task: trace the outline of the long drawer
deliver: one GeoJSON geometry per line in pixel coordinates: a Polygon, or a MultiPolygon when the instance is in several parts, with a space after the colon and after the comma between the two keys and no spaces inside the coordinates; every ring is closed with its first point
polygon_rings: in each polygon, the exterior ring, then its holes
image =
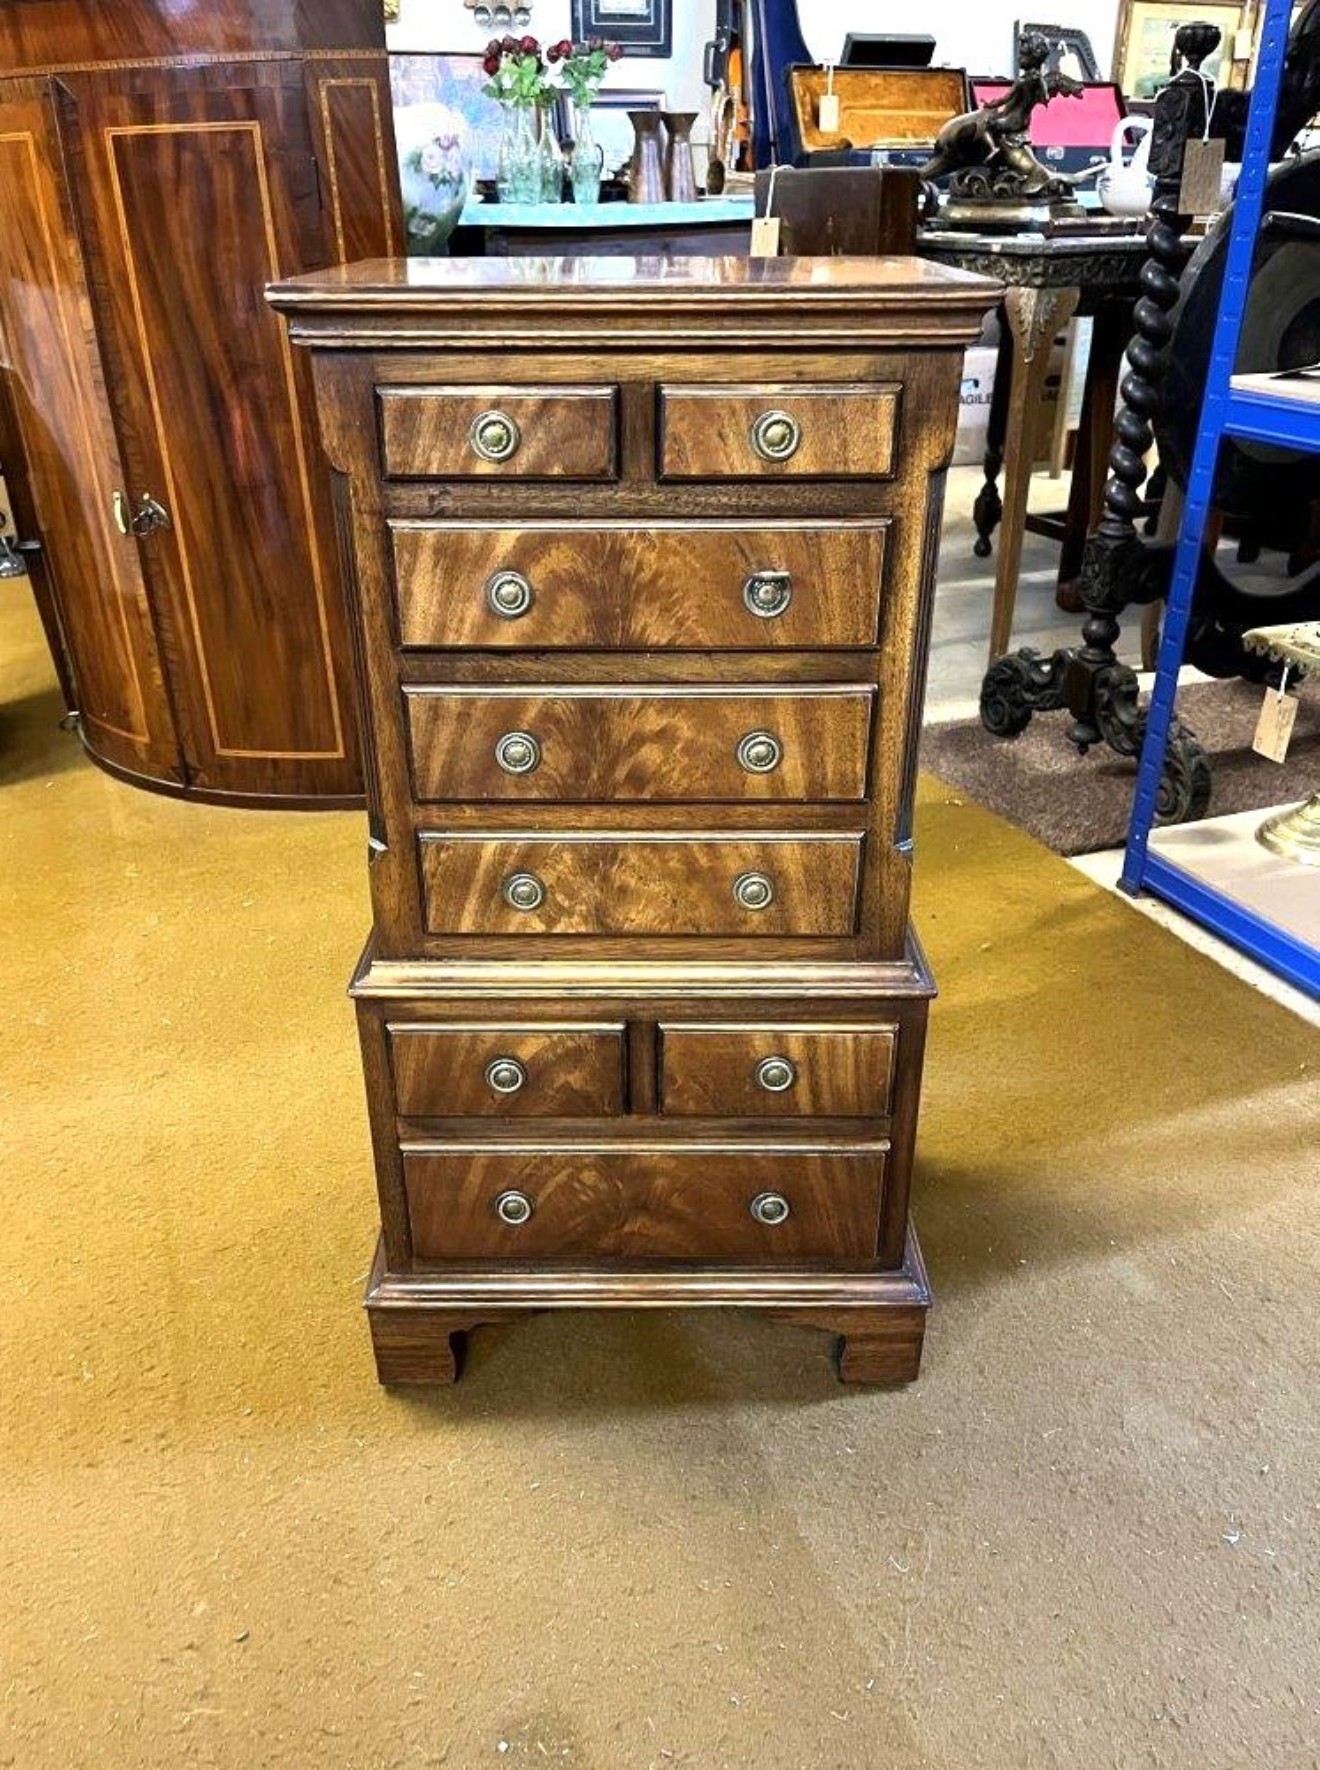
{"type": "Polygon", "coordinates": [[[896,471],[900,388],[896,385],[790,385],[755,388],[736,384],[667,386],[660,389],[660,435],[658,475],[661,480],[794,478],[887,479],[896,471]]]}
{"type": "Polygon", "coordinates": [[[889,529],[888,518],[769,525],[756,521],[610,523],[597,525],[533,524],[522,526],[413,521],[390,524],[400,641],[405,648],[562,649],[769,649],[862,648],[876,644],[889,529]]]}
{"type": "Polygon", "coordinates": [[[406,1144],[402,1156],[413,1253],[421,1260],[495,1259],[530,1260],[674,1259],[772,1264],[817,1260],[865,1264],[876,1256],[888,1145],[873,1142],[844,1150],[739,1148],[728,1145],[691,1146],[406,1144]]]}
{"type": "Polygon", "coordinates": [[[897,1025],[854,1026],[806,1025],[682,1025],[661,1025],[659,1110],[673,1116],[884,1116],[890,1111],[898,1032],[897,1025]]]}
{"type": "Polygon", "coordinates": [[[414,792],[421,801],[690,802],[756,800],[789,801],[860,801],[866,793],[873,688],[847,684],[791,688],[559,685],[529,691],[409,685],[404,691],[414,792]]]}
{"type": "Polygon", "coordinates": [[[773,834],[739,832],[519,834],[464,832],[420,836],[420,857],[426,926],[434,934],[729,936],[846,936],[855,933],[862,839],[857,832],[773,834]]]}
{"type": "Polygon", "coordinates": [[[397,1113],[403,1117],[428,1118],[494,1115],[502,1117],[608,1117],[623,1112],[625,1095],[625,1044],[623,1023],[571,1023],[560,1025],[435,1025],[390,1022],[387,1031],[397,1113]]]}

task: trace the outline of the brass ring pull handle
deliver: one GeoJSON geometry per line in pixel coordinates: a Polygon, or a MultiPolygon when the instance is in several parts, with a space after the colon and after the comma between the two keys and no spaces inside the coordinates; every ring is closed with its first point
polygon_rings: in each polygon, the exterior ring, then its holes
{"type": "Polygon", "coordinates": [[[469,429],[469,442],[474,452],[483,460],[494,463],[501,463],[511,458],[519,448],[522,439],[518,424],[509,414],[496,410],[488,410],[475,417],[469,429]]]}
{"type": "Polygon", "coordinates": [[[485,589],[486,602],[491,612],[502,619],[513,620],[520,618],[530,610],[534,601],[532,584],[522,574],[513,571],[499,571],[488,580],[485,589]]]}
{"type": "Polygon", "coordinates": [[[485,1080],[492,1091],[502,1095],[512,1095],[521,1090],[527,1082],[527,1070],[521,1062],[511,1057],[497,1057],[490,1062],[485,1071],[485,1080]]]}
{"type": "Polygon", "coordinates": [[[750,871],[738,876],[733,885],[733,895],[738,904],[745,909],[757,912],[767,909],[774,899],[774,890],[772,880],[762,872],[750,871]]]}
{"type": "Polygon", "coordinates": [[[505,734],[497,741],[494,754],[499,767],[506,773],[514,776],[530,773],[537,768],[541,760],[541,746],[532,734],[521,731],[513,731],[505,734]]]}
{"type": "Polygon", "coordinates": [[[770,1226],[778,1226],[787,1220],[791,1213],[789,1202],[782,1194],[775,1192],[764,1192],[757,1195],[751,1202],[749,1207],[750,1213],[754,1220],[763,1225],[770,1226]]]}
{"type": "Polygon", "coordinates": [[[526,1223],[533,1216],[534,1207],[533,1202],[529,1196],[519,1190],[507,1190],[498,1195],[494,1202],[494,1208],[497,1215],[505,1224],[516,1227],[526,1223]]]}
{"type": "Polygon", "coordinates": [[[546,893],[543,883],[535,874],[528,872],[518,872],[511,874],[503,883],[502,894],[507,905],[520,912],[529,913],[539,909],[545,901],[546,893]]]}
{"type": "Polygon", "coordinates": [[[793,1087],[797,1078],[796,1068],[790,1059],[780,1055],[766,1057],[756,1066],[755,1077],[758,1086],[766,1091],[774,1093],[785,1092],[793,1087]]]}
{"type": "Polygon", "coordinates": [[[752,445],[759,458],[770,463],[781,463],[791,459],[800,446],[802,438],[801,424],[790,414],[781,410],[772,410],[758,415],[751,428],[752,445]]]}
{"type": "Polygon", "coordinates": [[[742,593],[745,605],[752,614],[764,619],[774,618],[783,614],[790,604],[793,592],[791,575],[785,571],[770,570],[753,573],[745,580],[742,593]]]}
{"type": "Polygon", "coordinates": [[[753,774],[767,774],[775,770],[782,760],[783,751],[781,741],[768,731],[758,730],[745,734],[737,745],[736,754],[737,761],[744,771],[753,774]]]}

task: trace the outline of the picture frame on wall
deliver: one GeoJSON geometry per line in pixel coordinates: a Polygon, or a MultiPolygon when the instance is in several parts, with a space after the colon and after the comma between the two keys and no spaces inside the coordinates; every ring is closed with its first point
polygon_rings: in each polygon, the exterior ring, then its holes
{"type": "Polygon", "coordinates": [[[672,56],[672,0],[572,0],[572,34],[574,41],[601,39],[619,43],[628,57],[668,58],[672,56]]]}
{"type": "Polygon", "coordinates": [[[1129,100],[1148,101],[1171,79],[1170,65],[1175,31],[1184,24],[1203,21],[1219,25],[1222,35],[1221,47],[1203,64],[1203,72],[1220,85],[1227,83],[1236,32],[1244,10],[1239,0],[1121,0],[1117,26],[1113,76],[1129,100]]]}

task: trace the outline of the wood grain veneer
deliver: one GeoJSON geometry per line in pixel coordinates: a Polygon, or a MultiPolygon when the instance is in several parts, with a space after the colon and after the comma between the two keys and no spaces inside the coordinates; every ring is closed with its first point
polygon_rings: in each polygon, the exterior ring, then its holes
{"type": "Polygon", "coordinates": [[[588,525],[546,522],[519,526],[396,519],[389,526],[401,645],[409,648],[560,649],[798,650],[872,646],[877,638],[889,521],[884,518],[774,524],[726,517],[699,526],[677,520],[639,522],[616,518],[588,525]],[[754,613],[743,595],[749,579],[767,572],[787,574],[791,593],[783,610],[769,616],[754,613]],[[486,588],[501,572],[521,574],[531,590],[528,608],[510,619],[491,611],[486,588]]]}
{"type": "Polygon", "coordinates": [[[539,1307],[760,1307],[841,1336],[844,1379],[893,1384],[917,1375],[929,1289],[907,1214],[931,979],[908,926],[910,805],[943,475],[952,447],[962,355],[996,286],[936,278],[905,260],[690,261],[598,275],[589,260],[365,266],[273,290],[312,357],[359,625],[370,774],[374,938],[354,981],[380,1201],[381,1243],[366,1302],[382,1382],[453,1381],[470,1327],[539,1307]],[[472,418],[492,408],[515,420],[519,442],[506,461],[472,472],[472,418]],[[758,456],[751,431],[768,410],[787,413],[793,446],[779,464],[758,456]],[[493,1099],[485,1068],[499,1056],[526,1070],[505,1100],[493,1099]]]}
{"type": "Polygon", "coordinates": [[[577,685],[533,692],[408,685],[405,691],[414,790],[419,801],[684,802],[744,800],[857,801],[865,798],[873,691],[860,685],[819,685],[771,692],[751,686],[699,688],[669,685],[601,687],[577,685]],[[524,772],[510,771],[509,738],[516,738],[514,763],[531,758],[524,772]]]}

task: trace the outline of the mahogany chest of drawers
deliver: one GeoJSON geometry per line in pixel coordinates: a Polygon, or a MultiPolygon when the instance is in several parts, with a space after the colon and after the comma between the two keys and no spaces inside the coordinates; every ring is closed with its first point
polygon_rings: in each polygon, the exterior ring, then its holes
{"type": "Polygon", "coordinates": [[[843,1377],[892,1383],[917,1374],[929,1289],[907,1216],[930,977],[908,923],[911,804],[943,479],[953,444],[962,360],[996,286],[911,259],[514,260],[371,263],[275,286],[296,342],[311,348],[358,643],[369,792],[373,934],[355,982],[383,1227],[366,1302],[382,1381],[452,1380],[466,1329],[538,1307],[742,1306],[775,1312],[841,1336],[843,1377]]]}

